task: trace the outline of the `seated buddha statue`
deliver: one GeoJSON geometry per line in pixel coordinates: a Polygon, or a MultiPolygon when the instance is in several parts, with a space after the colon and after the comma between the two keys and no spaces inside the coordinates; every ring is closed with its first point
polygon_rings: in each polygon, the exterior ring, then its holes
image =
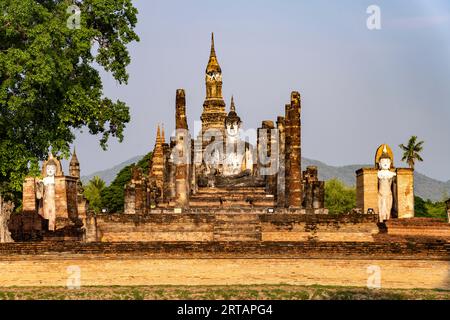
{"type": "Polygon", "coordinates": [[[250,144],[240,139],[240,134],[241,120],[236,111],[233,97],[232,96],[231,101],[230,111],[225,119],[225,147],[223,159],[223,176],[234,176],[239,175],[244,172],[253,170],[253,158],[250,144]]]}

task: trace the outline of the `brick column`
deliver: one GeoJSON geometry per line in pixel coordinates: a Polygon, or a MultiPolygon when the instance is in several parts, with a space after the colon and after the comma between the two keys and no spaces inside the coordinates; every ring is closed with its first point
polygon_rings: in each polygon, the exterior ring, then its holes
{"type": "Polygon", "coordinates": [[[278,154],[278,161],[277,186],[277,207],[284,208],[286,203],[285,184],[286,183],[285,176],[285,118],[280,116],[277,119],[277,126],[279,135],[278,154]]]}
{"type": "Polygon", "coordinates": [[[24,182],[23,185],[23,197],[22,208],[23,212],[37,212],[37,206],[36,208],[37,203],[36,196],[36,181],[34,177],[27,177],[24,182]]]}
{"type": "Polygon", "coordinates": [[[448,222],[450,223],[450,199],[446,201],[447,213],[448,222]]]}
{"type": "Polygon", "coordinates": [[[124,190],[124,214],[135,214],[136,212],[136,193],[135,184],[130,181],[125,187],[124,190]]]}
{"type": "Polygon", "coordinates": [[[189,164],[191,157],[191,140],[189,135],[186,114],[186,106],[185,93],[183,89],[178,89],[176,93],[176,140],[175,151],[178,156],[175,165],[175,183],[176,195],[175,199],[177,207],[186,208],[189,206],[190,181],[189,178],[189,164]]]}
{"type": "Polygon", "coordinates": [[[285,207],[289,207],[289,197],[290,189],[289,191],[290,177],[290,161],[291,139],[291,130],[289,114],[290,110],[290,104],[286,104],[285,107],[285,156],[284,154],[285,162],[285,207]]]}
{"type": "Polygon", "coordinates": [[[288,203],[289,207],[297,208],[301,207],[302,199],[301,157],[301,127],[300,112],[301,108],[300,99],[300,94],[297,92],[291,92],[291,103],[288,111],[290,138],[290,144],[289,157],[290,161],[289,166],[290,166],[289,175],[289,201],[288,203]]]}
{"type": "Polygon", "coordinates": [[[378,214],[378,179],[377,174],[378,170],[375,168],[362,168],[356,171],[356,204],[357,208],[361,208],[365,214],[369,208],[373,209],[376,214],[378,214]]]}
{"type": "Polygon", "coordinates": [[[125,186],[124,209],[124,214],[134,214],[141,215],[146,213],[147,203],[147,197],[146,182],[144,178],[142,169],[136,166],[131,168],[132,176],[130,182],[125,186]]]}
{"type": "Polygon", "coordinates": [[[398,214],[398,218],[410,218],[414,217],[414,173],[413,169],[407,168],[396,168],[397,178],[397,200],[398,214]]]}

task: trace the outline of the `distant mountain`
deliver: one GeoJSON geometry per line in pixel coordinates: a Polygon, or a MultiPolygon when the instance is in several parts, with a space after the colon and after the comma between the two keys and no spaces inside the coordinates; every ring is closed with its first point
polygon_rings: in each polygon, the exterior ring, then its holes
{"type": "Polygon", "coordinates": [[[442,182],[431,178],[417,172],[415,174],[415,193],[424,199],[429,199],[433,201],[441,201],[445,198],[450,198],[450,181],[446,182],[442,182]]]}
{"type": "Polygon", "coordinates": [[[355,171],[363,167],[367,167],[370,165],[363,165],[365,164],[357,165],[350,165],[338,167],[334,166],[330,166],[324,163],[319,161],[306,158],[302,158],[302,170],[305,170],[307,166],[317,166],[319,174],[319,179],[325,181],[335,178],[339,179],[347,185],[352,186],[356,186],[356,176],[355,171]]]}
{"type": "MultiPolygon", "coordinates": [[[[305,158],[302,158],[302,163],[303,171],[306,166],[313,165],[318,167],[319,175],[319,179],[326,181],[335,178],[339,179],[349,186],[355,186],[356,182],[355,171],[363,167],[371,167],[372,165],[363,164],[359,165],[349,165],[340,167],[330,166],[318,161],[305,158]]],[[[428,177],[416,171],[415,174],[415,194],[426,200],[429,199],[432,201],[441,201],[445,197],[450,199],[450,181],[444,182],[428,177]]]]}
{"type": "MultiPolygon", "coordinates": [[[[312,165],[318,167],[319,177],[322,180],[327,181],[334,178],[338,179],[350,186],[355,186],[356,182],[355,171],[363,167],[369,167],[372,165],[363,164],[359,165],[335,166],[331,166],[319,161],[306,158],[302,158],[302,165],[303,171],[308,166],[312,165]]],[[[438,181],[415,171],[415,194],[425,199],[429,199],[433,201],[441,201],[444,196],[450,197],[450,180],[446,182],[438,181]]],[[[111,168],[110,169],[102,170],[81,178],[84,184],[85,184],[95,176],[98,176],[103,179],[108,186],[113,181],[119,171],[130,164],[138,162],[143,156],[143,155],[134,157],[111,168]]]]}
{"type": "Polygon", "coordinates": [[[80,177],[83,183],[83,184],[87,184],[94,176],[98,176],[103,180],[105,181],[106,185],[108,185],[113,181],[120,170],[127,166],[137,162],[145,156],[142,155],[140,156],[136,156],[117,165],[111,168],[100,171],[95,172],[89,175],[80,177]]]}

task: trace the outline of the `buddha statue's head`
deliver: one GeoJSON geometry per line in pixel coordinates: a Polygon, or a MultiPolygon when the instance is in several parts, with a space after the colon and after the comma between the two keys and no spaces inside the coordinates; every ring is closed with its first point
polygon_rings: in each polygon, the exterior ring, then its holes
{"type": "Polygon", "coordinates": [[[375,158],[375,167],[380,170],[388,170],[394,167],[394,159],[392,149],[386,144],[382,144],[384,145],[379,146],[376,153],[375,158]]]}
{"type": "Polygon", "coordinates": [[[380,168],[383,170],[389,170],[391,167],[391,163],[392,163],[390,158],[388,157],[384,158],[381,158],[379,164],[380,168]]]}
{"type": "Polygon", "coordinates": [[[43,177],[50,177],[63,176],[64,174],[62,170],[61,162],[59,161],[57,157],[54,157],[52,153],[50,153],[46,162],[45,160],[42,166],[41,173],[42,178],[43,177]]]}
{"type": "Polygon", "coordinates": [[[387,170],[391,169],[392,164],[392,160],[390,155],[387,150],[386,145],[385,145],[382,153],[379,159],[378,164],[380,170],[387,170]]]}
{"type": "Polygon", "coordinates": [[[226,127],[227,135],[228,137],[232,137],[236,138],[238,136],[239,132],[239,123],[235,122],[228,122],[227,124],[226,122],[226,127]]]}
{"type": "Polygon", "coordinates": [[[240,124],[241,126],[241,120],[239,116],[237,115],[233,97],[232,96],[230,111],[225,119],[225,124],[227,135],[230,138],[237,138],[239,134],[240,124]]]}
{"type": "Polygon", "coordinates": [[[54,177],[56,173],[56,163],[53,161],[51,160],[47,163],[46,168],[46,173],[47,177],[54,177]]]}

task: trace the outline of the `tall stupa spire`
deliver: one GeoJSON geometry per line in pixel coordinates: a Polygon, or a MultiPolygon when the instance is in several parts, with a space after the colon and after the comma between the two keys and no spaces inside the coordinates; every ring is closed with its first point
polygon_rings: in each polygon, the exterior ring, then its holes
{"type": "Polygon", "coordinates": [[[211,46],[210,57],[216,56],[214,45],[214,34],[212,31],[211,36],[211,46]]]}
{"type": "Polygon", "coordinates": [[[203,133],[210,129],[218,130],[224,133],[224,121],[227,115],[225,108],[225,104],[222,93],[222,71],[217,59],[214,40],[214,35],[212,32],[211,37],[211,47],[209,60],[206,69],[205,79],[206,91],[206,96],[203,105],[203,110],[201,118],[202,124],[202,133],[203,133]]]}
{"type": "Polygon", "coordinates": [[[217,58],[215,50],[214,39],[214,33],[212,33],[211,36],[211,47],[209,60],[206,71],[207,74],[216,73],[221,73],[221,69],[219,64],[217,58]]]}
{"type": "Polygon", "coordinates": [[[162,144],[161,137],[161,132],[160,125],[158,122],[157,129],[156,144],[157,145],[158,145],[162,144]]]}

